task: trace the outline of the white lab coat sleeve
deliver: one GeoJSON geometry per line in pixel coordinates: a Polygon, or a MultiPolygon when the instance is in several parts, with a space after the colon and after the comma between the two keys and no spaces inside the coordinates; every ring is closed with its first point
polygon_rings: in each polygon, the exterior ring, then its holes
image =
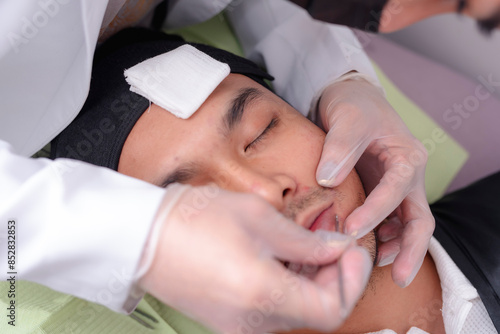
{"type": "Polygon", "coordinates": [[[256,62],[266,67],[269,73],[275,77],[273,84],[275,92],[306,116],[316,105],[317,99],[328,85],[345,73],[352,71],[357,71],[376,79],[376,75],[367,56],[359,42],[350,29],[314,20],[305,10],[285,0],[253,0],[249,1],[235,0],[225,9],[234,30],[237,35],[247,57],[256,62]]]}
{"type": "Polygon", "coordinates": [[[130,294],[137,290],[134,280],[156,213],[165,194],[166,190],[117,173],[111,170],[68,159],[51,160],[26,158],[14,154],[10,145],[0,140],[0,238],[0,266],[3,274],[9,276],[6,272],[15,272],[17,279],[33,281],[62,292],[104,305],[115,311],[131,312],[144,294],[130,294]],[[7,262],[8,240],[14,240],[8,230],[9,221],[15,221],[15,265],[10,269],[7,262]]]}
{"type": "Polygon", "coordinates": [[[10,143],[19,154],[30,156],[43,147],[67,126],[76,116],[83,105],[88,94],[93,56],[102,21],[108,1],[104,0],[25,0],[21,1],[0,1],[0,80],[0,139],[10,143]]]}

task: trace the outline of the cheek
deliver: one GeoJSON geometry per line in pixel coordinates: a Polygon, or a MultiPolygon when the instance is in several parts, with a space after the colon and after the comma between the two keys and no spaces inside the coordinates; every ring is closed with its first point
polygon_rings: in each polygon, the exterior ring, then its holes
{"type": "Polygon", "coordinates": [[[283,154],[286,150],[287,169],[292,168],[295,175],[303,186],[317,187],[316,176],[316,170],[322,153],[325,135],[323,131],[311,124],[303,124],[293,127],[285,137],[287,142],[283,142],[278,149],[283,154]]]}
{"type": "Polygon", "coordinates": [[[318,128],[314,126],[307,126],[301,132],[296,135],[297,142],[294,149],[300,149],[301,154],[301,158],[304,158],[308,162],[316,167],[319,162],[323,148],[325,136],[324,132],[318,128]]]}
{"type": "Polygon", "coordinates": [[[356,171],[353,169],[343,182],[339,186],[335,188],[336,192],[337,208],[340,210],[343,217],[347,217],[352,211],[363,204],[366,198],[362,184],[356,171]]]}

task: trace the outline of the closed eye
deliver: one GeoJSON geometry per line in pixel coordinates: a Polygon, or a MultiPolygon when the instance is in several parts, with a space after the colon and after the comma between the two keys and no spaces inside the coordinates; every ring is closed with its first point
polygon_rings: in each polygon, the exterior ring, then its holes
{"type": "Polygon", "coordinates": [[[275,117],[270,121],[270,122],[266,128],[262,131],[262,133],[249,144],[245,147],[244,151],[247,152],[248,148],[249,149],[255,148],[261,141],[265,139],[272,129],[274,129],[279,123],[279,119],[275,117]]]}

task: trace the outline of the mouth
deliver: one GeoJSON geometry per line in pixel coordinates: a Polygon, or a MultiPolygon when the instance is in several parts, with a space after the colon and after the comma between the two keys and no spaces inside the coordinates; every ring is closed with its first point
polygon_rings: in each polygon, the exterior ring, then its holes
{"type": "MultiPolygon", "coordinates": [[[[313,231],[320,230],[333,231],[337,231],[336,222],[336,214],[334,210],[334,204],[332,203],[327,207],[319,212],[314,219],[307,225],[309,230],[313,231]]],[[[339,229],[341,229],[340,227],[339,225],[339,229]]]]}
{"type": "MultiPolygon", "coordinates": [[[[342,223],[338,224],[341,226],[336,226],[336,213],[334,209],[334,202],[325,207],[321,208],[313,212],[309,213],[303,221],[303,224],[299,224],[309,230],[313,232],[317,230],[324,230],[328,231],[333,232],[337,231],[337,227],[341,232],[343,228],[342,223]]],[[[300,264],[285,262],[284,264],[287,268],[293,272],[307,276],[312,275],[320,268],[318,267],[308,267],[304,269],[304,265],[300,264]]]]}

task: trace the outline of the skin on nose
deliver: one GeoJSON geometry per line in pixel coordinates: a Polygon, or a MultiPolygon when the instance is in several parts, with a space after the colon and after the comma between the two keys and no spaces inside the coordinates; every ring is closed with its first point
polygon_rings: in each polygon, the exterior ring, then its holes
{"type": "Polygon", "coordinates": [[[238,192],[253,193],[263,198],[279,211],[283,210],[285,206],[285,200],[292,196],[296,188],[295,183],[292,178],[281,173],[279,174],[245,165],[236,163],[231,163],[226,165],[224,169],[219,169],[218,176],[215,177],[215,183],[220,187],[227,190],[238,192]]]}

